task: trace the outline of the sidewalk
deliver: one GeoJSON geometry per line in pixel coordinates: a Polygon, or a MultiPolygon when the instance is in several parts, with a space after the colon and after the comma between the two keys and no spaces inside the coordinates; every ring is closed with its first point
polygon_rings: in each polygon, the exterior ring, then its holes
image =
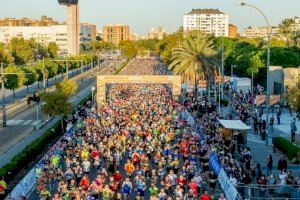
{"type": "MultiPolygon", "coordinates": [[[[283,137],[289,141],[291,141],[291,132],[290,125],[294,117],[295,118],[296,118],[296,125],[297,129],[296,134],[296,142],[295,142],[299,147],[300,145],[300,121],[299,119],[295,117],[295,115],[291,116],[288,111],[284,109],[281,115],[280,121],[282,122],[279,124],[277,124],[277,117],[275,112],[274,115],[275,120],[274,127],[274,131],[269,133],[271,137],[276,137],[280,136],[283,137]]],[[[262,119],[266,119],[266,115],[264,113],[262,116],[262,119]]],[[[271,114],[269,117],[270,117],[273,115],[271,114]]]]}

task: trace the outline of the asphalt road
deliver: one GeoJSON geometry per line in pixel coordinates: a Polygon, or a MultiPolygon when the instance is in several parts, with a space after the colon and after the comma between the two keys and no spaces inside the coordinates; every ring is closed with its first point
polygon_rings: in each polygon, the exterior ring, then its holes
{"type": "MultiPolygon", "coordinates": [[[[16,114],[10,118],[7,122],[8,127],[0,127],[0,156],[5,153],[11,148],[33,132],[37,123],[36,118],[37,108],[33,103],[29,108],[25,108],[25,110],[16,114]]],[[[84,78],[77,81],[78,87],[78,91],[69,101],[73,103],[77,103],[79,98],[83,95],[86,96],[90,91],[90,87],[95,84],[97,74],[111,74],[111,69],[116,65],[120,65],[120,63],[115,63],[115,65],[110,65],[111,63],[108,62],[107,65],[102,68],[94,69],[97,70],[87,74],[84,78]]],[[[41,118],[40,119],[39,124],[41,124],[41,119],[47,121],[46,116],[41,116],[41,112],[40,114],[41,118]]]]}
{"type": "MultiPolygon", "coordinates": [[[[15,93],[15,100],[13,97],[13,92],[9,90],[5,89],[5,101],[6,105],[8,105],[19,99],[21,99],[25,97],[29,94],[33,94],[33,93],[37,92],[43,88],[43,82],[35,82],[35,83],[29,86],[28,89],[28,93],[27,91],[27,87],[25,86],[16,90],[15,93]]],[[[62,79],[62,77],[66,76],[66,74],[59,74],[56,78],[52,78],[48,80],[48,87],[52,87],[56,82],[62,79]]],[[[79,68],[80,69],[70,70],[69,73],[69,78],[71,78],[81,73],[81,69],[79,68]]],[[[87,70],[91,69],[91,66],[89,65],[83,67],[83,72],[87,71],[87,70]]],[[[2,107],[3,102],[2,97],[0,100],[0,104],[2,107]]],[[[2,96],[2,90],[1,92],[1,98],[2,96]]]]}

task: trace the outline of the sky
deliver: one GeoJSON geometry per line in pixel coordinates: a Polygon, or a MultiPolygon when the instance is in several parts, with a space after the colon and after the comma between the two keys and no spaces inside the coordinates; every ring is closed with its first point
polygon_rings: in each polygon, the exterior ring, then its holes
{"type": "MultiPolygon", "coordinates": [[[[187,13],[192,9],[201,8],[213,8],[218,9],[229,15],[229,23],[237,25],[240,33],[243,33],[245,28],[249,26],[259,26],[266,25],[263,18],[255,9],[248,7],[241,7],[235,4],[241,0],[79,0],[80,4],[80,22],[87,22],[96,24],[99,30],[103,25],[119,23],[129,25],[132,32],[145,35],[151,28],[160,26],[164,27],[167,31],[171,32],[175,31],[182,26],[183,15],[187,13]]],[[[38,19],[43,15],[45,15],[61,22],[65,21],[66,15],[66,10],[65,6],[60,6],[57,0],[0,0],[0,18],[9,17],[13,17],[17,18],[26,17],[38,19]]],[[[283,18],[290,18],[296,16],[300,16],[300,0],[243,0],[257,6],[264,12],[269,19],[271,25],[276,25],[281,22],[283,18]]]]}

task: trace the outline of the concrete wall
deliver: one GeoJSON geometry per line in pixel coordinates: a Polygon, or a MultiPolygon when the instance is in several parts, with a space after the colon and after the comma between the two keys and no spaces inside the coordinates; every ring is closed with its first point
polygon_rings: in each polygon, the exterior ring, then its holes
{"type": "MultiPolygon", "coordinates": [[[[275,82],[280,84],[283,85],[283,70],[281,66],[270,66],[270,75],[269,73],[270,77],[269,79],[270,81],[270,94],[274,94],[274,86],[275,82]]],[[[283,87],[281,90],[282,91],[283,87]]]]}

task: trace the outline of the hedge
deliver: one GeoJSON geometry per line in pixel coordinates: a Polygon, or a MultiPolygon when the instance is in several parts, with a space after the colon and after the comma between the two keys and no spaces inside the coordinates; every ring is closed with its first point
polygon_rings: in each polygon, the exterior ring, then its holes
{"type": "Polygon", "coordinates": [[[300,148],[296,146],[284,138],[282,137],[276,137],[274,138],[273,139],[273,143],[274,147],[275,147],[288,157],[293,163],[299,163],[300,161],[300,148]]]}
{"type": "MultiPolygon", "coordinates": [[[[5,176],[5,179],[8,180],[9,186],[8,190],[12,189],[13,188],[15,184],[13,183],[19,174],[22,170],[27,170],[28,168],[32,168],[41,157],[42,156],[47,152],[44,151],[48,151],[48,147],[52,146],[62,135],[62,131],[60,123],[60,121],[57,122],[42,135],[42,136],[35,140],[19,153],[12,158],[11,162],[5,165],[1,168],[0,169],[0,176],[5,176]]],[[[88,96],[79,103],[79,105],[85,104],[87,101],[91,99],[91,95],[88,96]]]]}
{"type": "Polygon", "coordinates": [[[61,135],[61,129],[60,122],[57,122],[54,126],[50,128],[40,137],[31,143],[26,147],[19,153],[12,158],[11,162],[5,165],[1,168],[0,169],[0,176],[6,176],[10,180],[14,178],[14,176],[18,174],[22,169],[27,168],[30,164],[31,162],[36,161],[36,158],[41,155],[41,153],[46,149],[44,148],[48,146],[61,135]],[[55,132],[60,134],[53,134],[52,128],[55,132]]]}
{"type": "Polygon", "coordinates": [[[118,75],[126,66],[129,62],[130,61],[127,61],[123,63],[114,73],[114,75],[118,75]]]}

